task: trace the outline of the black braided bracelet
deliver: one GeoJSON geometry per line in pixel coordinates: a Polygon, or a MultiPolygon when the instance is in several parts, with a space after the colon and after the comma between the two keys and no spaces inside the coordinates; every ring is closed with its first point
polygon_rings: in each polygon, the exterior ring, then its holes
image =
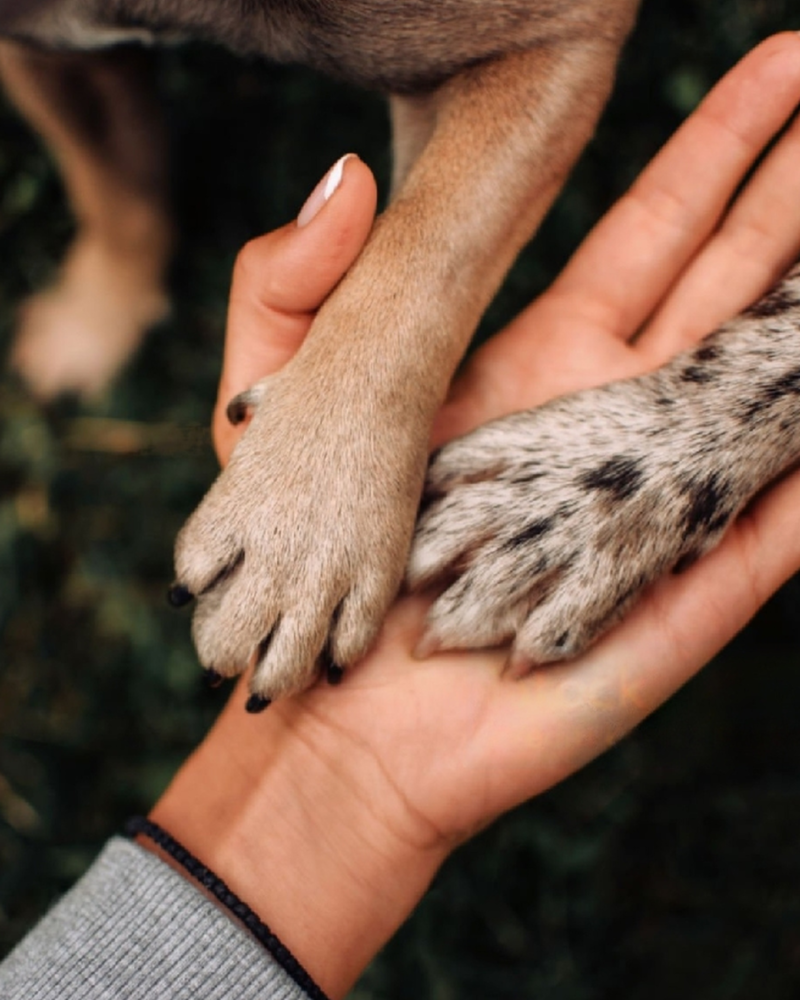
{"type": "Polygon", "coordinates": [[[135,816],[126,821],[124,829],[125,833],[130,839],[142,834],[156,844],[182,867],[240,921],[253,936],[263,945],[298,986],[314,1000],[330,1000],[293,955],[270,929],[222,880],[157,824],[142,816],[135,816]]]}

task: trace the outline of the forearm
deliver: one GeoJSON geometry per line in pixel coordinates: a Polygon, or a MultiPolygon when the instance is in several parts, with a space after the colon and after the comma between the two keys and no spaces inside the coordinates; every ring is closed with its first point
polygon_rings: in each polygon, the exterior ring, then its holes
{"type": "Polygon", "coordinates": [[[409,832],[405,803],[388,792],[387,776],[375,756],[343,732],[334,746],[327,726],[317,726],[312,703],[279,703],[257,718],[244,713],[245,693],[241,685],[208,738],[185,764],[150,816],[222,879],[264,921],[329,995],[343,996],[366,965],[415,907],[447,852],[439,837],[409,832]]]}

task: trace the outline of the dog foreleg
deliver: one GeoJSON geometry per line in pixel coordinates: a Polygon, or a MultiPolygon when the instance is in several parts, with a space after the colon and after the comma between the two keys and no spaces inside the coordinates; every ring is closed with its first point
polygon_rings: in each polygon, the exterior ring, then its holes
{"type": "MultiPolygon", "coordinates": [[[[423,480],[432,420],[477,321],[516,253],[543,216],[592,131],[611,84],[620,36],[595,31],[471,68],[430,95],[401,157],[400,173],[407,173],[387,211],[378,221],[363,254],[322,309],[297,356],[265,384],[251,422],[229,464],[179,536],[175,555],[180,594],[199,594],[193,629],[202,664],[230,676],[255,663],[252,690],[263,699],[296,691],[312,682],[323,649],[337,666],[351,666],[368,648],[401,581],[423,480]]],[[[396,99],[395,122],[410,116],[408,99],[396,99]]]]}
{"type": "Polygon", "coordinates": [[[750,309],[655,372],[556,399],[537,409],[500,418],[445,446],[434,459],[428,474],[427,498],[410,558],[408,581],[413,586],[441,585],[444,589],[431,609],[421,651],[512,644],[512,669],[519,675],[534,665],[575,657],[618,621],[658,576],[689,563],[713,547],[753,496],[800,459],[800,267],[795,267],[773,291],[750,309]]]}

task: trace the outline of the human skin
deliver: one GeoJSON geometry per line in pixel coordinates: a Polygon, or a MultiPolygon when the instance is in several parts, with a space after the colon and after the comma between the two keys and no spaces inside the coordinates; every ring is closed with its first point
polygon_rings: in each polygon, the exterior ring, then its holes
{"type": "MultiPolygon", "coordinates": [[[[412,656],[427,604],[425,597],[400,597],[370,655],[334,688],[322,682],[301,696],[278,702],[258,716],[245,713],[246,687],[240,682],[215,726],[152,810],[152,817],[228,883],[272,928],[331,997],[343,997],[367,963],[412,911],[443,861],[456,847],[503,812],[552,786],[615,743],[699,670],[800,565],[800,473],[778,482],[746,510],[713,553],[652,588],[629,617],[577,661],[539,668],[520,682],[503,677],[504,650],[442,653],[421,661],[412,656]]],[[[438,418],[433,437],[436,444],[506,412],[539,404],[559,394],[651,370],[762,295],[800,252],[800,126],[792,124],[731,203],[748,171],[800,102],[800,36],[786,33],[766,40],[727,75],[586,240],[552,287],[473,357],[438,418]]],[[[345,163],[341,185],[306,226],[290,224],[249,244],[237,261],[232,287],[224,368],[213,426],[220,461],[225,462],[241,430],[226,423],[223,407],[232,396],[288,361],[301,342],[315,311],[359,252],[373,220],[376,187],[368,168],[354,157],[345,163]]]]}

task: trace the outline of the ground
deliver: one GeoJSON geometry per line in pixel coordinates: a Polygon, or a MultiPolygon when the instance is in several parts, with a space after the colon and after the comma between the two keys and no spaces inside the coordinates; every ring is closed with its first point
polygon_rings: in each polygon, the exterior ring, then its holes
{"type": "MultiPolygon", "coordinates": [[[[175,188],[183,236],[173,275],[174,309],[104,402],[87,408],[67,401],[43,413],[8,376],[0,388],[0,953],[4,953],[83,869],[126,816],[146,809],[219,708],[223,695],[201,685],[184,615],[166,608],[172,538],[215,472],[205,430],[219,367],[225,300],[233,255],[245,239],[292,217],[319,176],[342,153],[352,148],[386,177],[388,131],[382,102],[297,71],[237,62],[217,50],[199,47],[159,54],[156,61],[173,135],[175,188]]],[[[366,974],[353,995],[362,1000],[535,997],[539,1000],[794,998],[800,987],[800,751],[797,730],[800,583],[784,589],[730,648],[640,730],[567,784],[509,816],[451,859],[418,912],[366,974]]],[[[646,0],[642,20],[624,59],[616,98],[565,196],[494,307],[487,329],[495,328],[549,279],[592,222],[624,187],[718,76],[759,39],[778,28],[800,28],[800,12],[777,0],[646,0]]],[[[15,302],[50,275],[71,228],[56,173],[24,126],[3,106],[0,119],[0,347],[8,346],[15,302]]]]}

